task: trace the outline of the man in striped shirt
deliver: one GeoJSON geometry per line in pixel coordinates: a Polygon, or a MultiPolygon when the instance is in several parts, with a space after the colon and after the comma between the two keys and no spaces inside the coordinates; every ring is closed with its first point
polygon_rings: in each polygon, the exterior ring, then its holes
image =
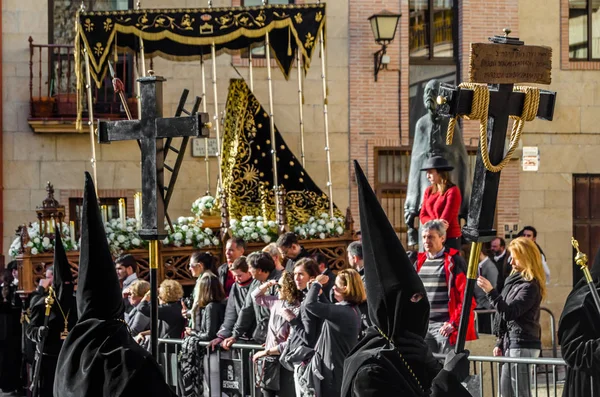
{"type": "MultiPolygon", "coordinates": [[[[457,250],[445,247],[444,243],[446,235],[446,223],[442,220],[432,220],[423,225],[422,234],[423,245],[425,252],[419,253],[416,265],[416,269],[424,285],[431,306],[428,331],[425,340],[433,352],[446,354],[456,342],[462,307],[463,294],[466,283],[466,263],[457,250]]],[[[467,340],[477,339],[473,319],[473,311],[471,315],[467,330],[467,340]]],[[[472,310],[477,306],[473,301],[472,310]]]]}

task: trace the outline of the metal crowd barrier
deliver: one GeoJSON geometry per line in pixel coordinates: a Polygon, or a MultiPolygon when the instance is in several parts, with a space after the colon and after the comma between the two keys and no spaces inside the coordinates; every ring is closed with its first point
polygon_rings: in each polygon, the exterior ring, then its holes
{"type": "MultiPolygon", "coordinates": [[[[551,341],[553,357],[555,358],[558,357],[558,350],[556,336],[557,336],[555,315],[553,313],[549,308],[541,306],[540,310],[545,312],[549,314],[550,320],[550,325],[551,341]]],[[[493,314],[497,312],[497,311],[493,309],[487,310],[481,310],[477,309],[474,310],[475,314],[475,325],[477,332],[479,332],[478,325],[479,325],[478,320],[478,314],[493,314]]]]}
{"type": "MultiPolygon", "coordinates": [[[[472,378],[479,378],[479,381],[474,383],[475,391],[472,385],[469,391],[475,396],[478,392],[480,397],[500,397],[500,384],[501,364],[507,363],[512,364],[522,364],[527,365],[529,374],[533,371],[530,396],[518,395],[518,389],[514,397],[559,397],[562,393],[561,389],[564,383],[564,378],[566,367],[564,360],[556,358],[525,358],[478,356],[470,356],[469,361],[473,364],[471,371],[472,378]],[[541,383],[538,379],[540,375],[544,378],[541,383]]],[[[177,393],[180,394],[179,375],[179,355],[183,341],[179,339],[159,339],[159,363],[163,369],[167,383],[176,389],[177,393]]],[[[242,373],[240,389],[245,390],[245,381],[250,382],[250,395],[253,397],[261,395],[254,386],[255,372],[251,357],[254,352],[262,350],[262,346],[254,344],[235,343],[230,350],[239,352],[241,357],[247,358],[241,360],[241,369],[242,373]],[[248,377],[244,376],[247,372],[248,377]]],[[[215,348],[214,352],[209,350],[208,354],[215,354],[218,361],[222,352],[222,348],[215,348]]],[[[208,383],[209,395],[213,396],[212,380],[209,374],[208,383]]],[[[209,355],[208,366],[204,372],[211,373],[211,361],[209,355]]],[[[446,356],[438,354],[433,355],[442,362],[446,356]]],[[[200,342],[200,346],[205,346],[209,349],[208,342],[200,342]]],[[[220,395],[221,384],[215,391],[220,395]]],[[[521,381],[517,372],[517,385],[521,381]]],[[[509,366],[509,377],[511,373],[511,366],[509,366]]],[[[223,382],[223,375],[219,381],[223,382]]]]}

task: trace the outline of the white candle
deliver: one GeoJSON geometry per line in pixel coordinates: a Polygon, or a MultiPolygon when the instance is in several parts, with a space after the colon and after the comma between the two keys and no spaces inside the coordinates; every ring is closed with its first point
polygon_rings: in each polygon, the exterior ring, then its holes
{"type": "Polygon", "coordinates": [[[69,225],[70,227],[70,238],[73,245],[77,244],[76,243],[75,228],[75,223],[74,221],[70,221],[69,225]]]}
{"type": "Polygon", "coordinates": [[[106,205],[102,205],[101,208],[102,219],[104,224],[106,224],[108,220],[107,207],[106,205]]]}
{"type": "Polygon", "coordinates": [[[123,230],[126,229],[126,213],[125,200],[124,198],[120,198],[118,202],[119,212],[119,216],[121,224],[121,227],[123,230]]]}
{"type": "Polygon", "coordinates": [[[141,229],[141,222],[142,202],[142,196],[141,192],[137,192],[134,196],[135,217],[138,230],[140,227],[141,229]]]}

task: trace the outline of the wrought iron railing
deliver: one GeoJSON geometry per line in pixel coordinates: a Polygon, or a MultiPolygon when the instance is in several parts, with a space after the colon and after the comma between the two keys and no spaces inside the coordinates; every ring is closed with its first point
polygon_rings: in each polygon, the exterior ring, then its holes
{"type": "MultiPolygon", "coordinates": [[[[30,73],[29,91],[30,97],[30,119],[75,119],[77,112],[77,81],[78,77],[75,72],[75,54],[73,45],[47,44],[35,44],[31,35],[28,40],[30,57],[29,65],[30,73]]],[[[125,118],[125,111],[112,87],[110,77],[106,77],[104,83],[101,88],[93,87],[92,91],[94,107],[94,113],[96,117],[114,119],[125,118]]],[[[131,75],[131,62],[129,56],[119,56],[117,64],[117,75],[124,80],[127,75],[131,75]]],[[[125,87],[128,92],[127,97],[131,98],[133,85],[130,81],[126,81],[125,87]]],[[[79,100],[83,110],[83,116],[86,117],[87,111],[87,102],[81,98],[79,100]]],[[[137,106],[132,106],[136,99],[131,99],[130,109],[137,114],[137,106]]]]}

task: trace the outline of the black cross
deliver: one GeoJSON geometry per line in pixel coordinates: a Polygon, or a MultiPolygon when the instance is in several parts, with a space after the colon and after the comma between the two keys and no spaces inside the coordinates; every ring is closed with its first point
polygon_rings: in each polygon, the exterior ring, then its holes
{"type": "MultiPolygon", "coordinates": [[[[463,230],[463,234],[468,242],[482,242],[491,241],[497,234],[494,228],[494,219],[500,179],[500,172],[492,172],[486,169],[483,162],[480,149],[478,150],[476,160],[467,223],[463,230]]],[[[509,116],[521,116],[524,105],[525,93],[513,91],[514,84],[498,84],[489,86],[490,94],[487,130],[488,138],[489,158],[492,164],[498,164],[504,158],[505,142],[509,116]]],[[[470,114],[474,91],[442,84],[440,88],[438,102],[441,97],[443,103],[439,109],[439,114],[448,117],[470,114]]],[[[536,118],[552,121],[556,97],[555,92],[540,89],[540,102],[536,118]]],[[[496,36],[498,43],[506,43],[506,37],[496,36]]],[[[516,39],[508,44],[523,43],[516,39]]]]}
{"type": "Polygon", "coordinates": [[[140,236],[147,240],[156,240],[163,239],[167,234],[164,228],[165,209],[164,198],[164,149],[163,138],[208,136],[209,130],[202,121],[207,119],[205,114],[197,113],[187,117],[163,118],[162,83],[166,80],[158,75],[139,78],[141,99],[141,120],[100,121],[98,127],[100,143],[109,143],[113,141],[138,140],[141,152],[142,174],[142,228],[139,232],[140,236]]]}
{"type": "MultiPolygon", "coordinates": [[[[494,221],[500,178],[500,172],[491,172],[486,168],[482,159],[480,145],[477,155],[470,201],[467,224],[463,229],[463,236],[471,243],[471,250],[467,272],[467,282],[464,293],[463,302],[457,340],[455,347],[455,353],[463,352],[469,320],[473,294],[477,276],[477,265],[481,248],[481,243],[493,240],[497,234],[494,228],[494,221]]],[[[495,165],[501,162],[504,156],[504,149],[509,116],[521,116],[524,107],[525,93],[513,92],[514,84],[504,82],[496,85],[489,85],[490,96],[489,101],[487,130],[489,155],[490,162],[495,165]]],[[[443,85],[440,87],[438,101],[440,105],[439,114],[450,117],[470,114],[474,91],[443,85]]],[[[555,92],[540,90],[540,101],[536,117],[552,121],[556,96],[555,92]]],[[[513,51],[521,52],[518,46],[523,46],[523,42],[515,38],[508,37],[509,31],[505,30],[506,36],[496,36],[490,40],[498,46],[498,52],[513,51]]]]}

